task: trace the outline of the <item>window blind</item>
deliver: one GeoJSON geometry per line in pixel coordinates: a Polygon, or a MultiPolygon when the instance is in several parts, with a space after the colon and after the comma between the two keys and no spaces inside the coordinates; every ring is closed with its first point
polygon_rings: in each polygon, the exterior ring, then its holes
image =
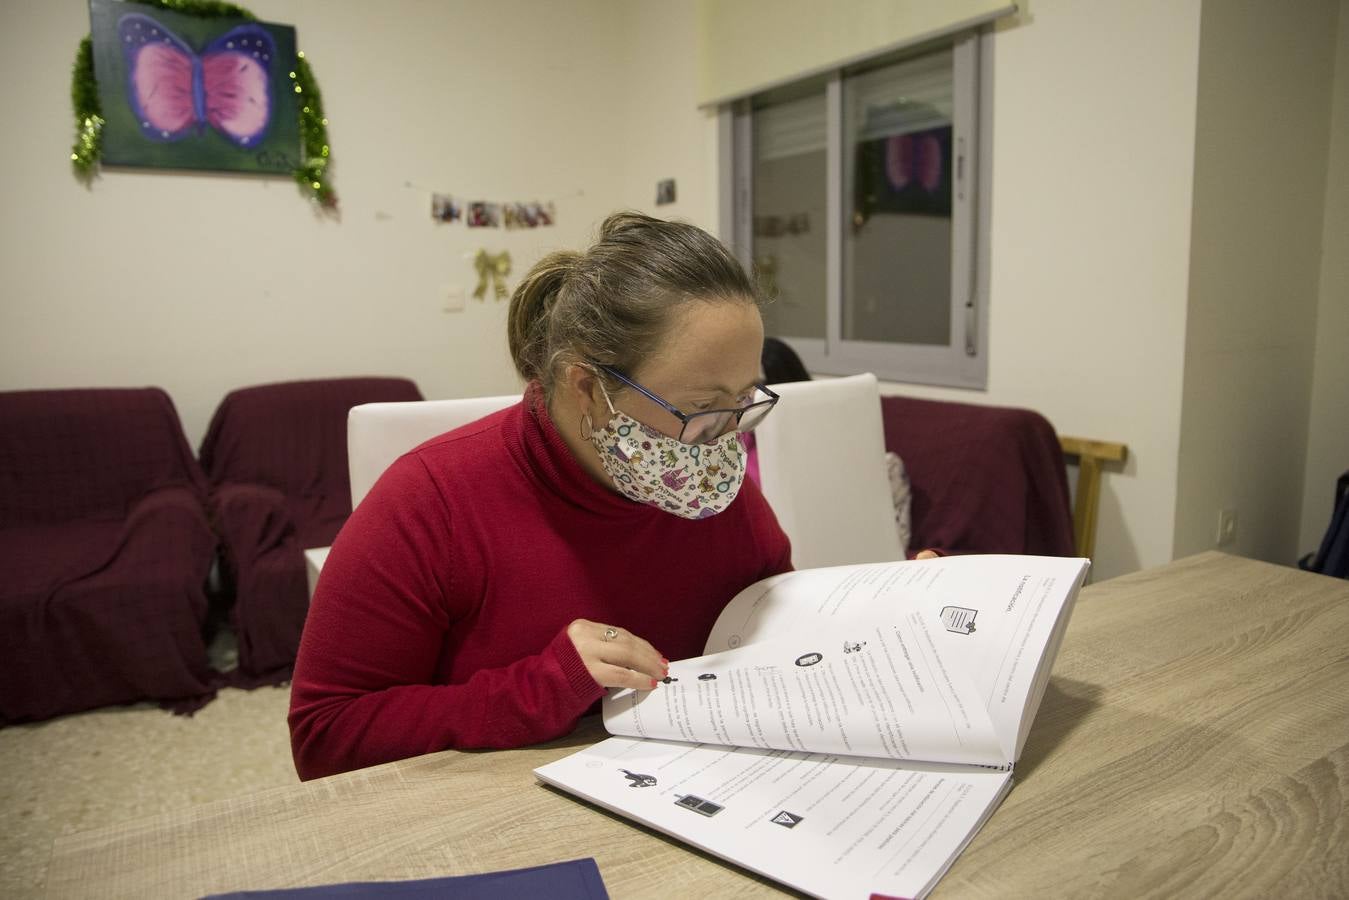
{"type": "Polygon", "coordinates": [[[697,0],[699,106],[721,104],[912,45],[986,23],[1016,10],[1013,0],[738,0],[697,0]]]}
{"type": "Polygon", "coordinates": [[[762,162],[825,150],[827,142],[825,101],[822,93],[818,96],[808,97],[767,107],[757,111],[754,118],[754,134],[753,145],[755,157],[762,162]]]}
{"type": "Polygon", "coordinates": [[[934,54],[861,74],[847,80],[846,85],[849,101],[857,117],[857,140],[865,141],[914,132],[951,124],[954,113],[954,84],[952,72],[952,55],[949,51],[934,54]]]}

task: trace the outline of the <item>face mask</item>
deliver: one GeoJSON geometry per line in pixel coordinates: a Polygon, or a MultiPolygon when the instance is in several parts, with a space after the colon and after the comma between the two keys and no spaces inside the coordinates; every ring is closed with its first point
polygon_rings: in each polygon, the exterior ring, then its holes
{"type": "Polygon", "coordinates": [[[686,444],[663,434],[614,409],[609,403],[612,419],[606,427],[592,430],[590,441],[599,454],[602,465],[620,492],[631,499],[689,519],[707,518],[725,510],[737,495],[744,477],[744,452],[734,430],[707,444],[686,444]]]}

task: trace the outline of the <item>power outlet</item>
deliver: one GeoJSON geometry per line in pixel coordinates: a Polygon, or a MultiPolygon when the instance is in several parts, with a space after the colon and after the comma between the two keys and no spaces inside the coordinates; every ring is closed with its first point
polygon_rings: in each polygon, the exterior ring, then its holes
{"type": "Polygon", "coordinates": [[[1219,512],[1216,542],[1218,546],[1228,546],[1236,542],[1238,530],[1238,514],[1236,509],[1224,509],[1219,512]]]}

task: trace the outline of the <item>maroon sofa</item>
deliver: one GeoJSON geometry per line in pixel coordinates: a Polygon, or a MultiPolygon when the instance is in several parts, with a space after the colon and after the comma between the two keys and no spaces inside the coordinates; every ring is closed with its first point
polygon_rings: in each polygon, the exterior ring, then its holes
{"type": "Polygon", "coordinates": [[[900,455],[911,481],[912,551],[930,547],[946,553],[1000,553],[1075,556],[1071,508],[1063,456],[1054,427],[1040,414],[1023,409],[891,396],[881,397],[885,448],[900,455]]]}
{"type": "Polygon", "coordinates": [[[407,379],[370,377],[289,382],[238,389],[226,396],[214,414],[198,455],[211,484],[211,509],[222,540],[221,571],[225,595],[234,595],[230,618],[239,644],[239,670],[234,680],[243,685],[279,682],[289,678],[309,603],[303,549],[330,545],[351,511],[346,432],[347,413],[352,406],[369,402],[423,400],[415,384],[407,379]]]}
{"type": "Polygon", "coordinates": [[[217,678],[208,663],[202,630],[207,611],[205,584],[217,545],[204,512],[206,486],[169,397],[158,388],[19,391],[0,393],[0,724],[37,720],[100,706],[149,699],[191,710],[213,696],[217,678]]]}

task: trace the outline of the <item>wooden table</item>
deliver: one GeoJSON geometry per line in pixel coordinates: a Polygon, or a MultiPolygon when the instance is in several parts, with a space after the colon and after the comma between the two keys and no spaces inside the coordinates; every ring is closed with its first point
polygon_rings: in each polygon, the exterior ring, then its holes
{"type": "MultiPolygon", "coordinates": [[[[1349,583],[1217,553],[1206,553],[1084,589],[1008,798],[936,888],[936,897],[1078,896],[1349,896],[1349,583]]],[[[564,741],[517,751],[440,753],[58,839],[47,881],[52,897],[191,897],[220,891],[368,880],[421,878],[513,868],[593,855],[613,897],[748,896],[777,893],[772,884],[538,784],[530,770],[602,737],[593,721],[564,741]]]]}

